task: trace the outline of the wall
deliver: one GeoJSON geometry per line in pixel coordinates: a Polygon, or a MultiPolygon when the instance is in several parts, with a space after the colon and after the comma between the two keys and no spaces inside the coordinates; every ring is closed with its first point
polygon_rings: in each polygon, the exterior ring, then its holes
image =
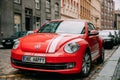
{"type": "Polygon", "coordinates": [[[11,35],[12,33],[13,35],[13,0],[2,0],[1,2],[0,0],[1,6],[1,11],[2,9],[1,16],[1,32],[3,32],[3,37],[7,37],[11,35]]]}
{"type": "Polygon", "coordinates": [[[99,0],[93,0],[95,1],[91,0],[91,20],[96,27],[100,29],[101,27],[101,22],[100,24],[101,20],[101,4],[99,0]]]}

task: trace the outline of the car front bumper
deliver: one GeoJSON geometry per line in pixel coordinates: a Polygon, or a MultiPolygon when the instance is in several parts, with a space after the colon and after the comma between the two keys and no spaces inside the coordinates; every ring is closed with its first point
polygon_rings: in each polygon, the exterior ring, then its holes
{"type": "Polygon", "coordinates": [[[43,63],[39,63],[23,62],[22,59],[23,53],[24,52],[20,51],[17,52],[13,50],[12,52],[11,59],[11,65],[15,68],[29,70],[39,71],[46,72],[55,72],[63,74],[68,74],[79,73],[81,71],[82,67],[82,61],[83,55],[83,51],[79,52],[80,53],[70,54],[64,53],[62,53],[67,55],[61,56],[63,55],[57,55],[59,54],[61,53],[50,54],[42,54],[41,56],[45,55],[44,56],[46,57],[46,62],[42,64],[43,63]],[[58,54],[56,55],[54,54],[58,54]]]}

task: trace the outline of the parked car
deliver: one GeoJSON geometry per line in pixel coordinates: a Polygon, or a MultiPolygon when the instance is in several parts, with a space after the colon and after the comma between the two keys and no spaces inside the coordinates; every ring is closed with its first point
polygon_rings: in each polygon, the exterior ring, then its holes
{"type": "Polygon", "coordinates": [[[29,35],[34,33],[34,31],[27,31],[26,35],[29,35]]]}
{"type": "Polygon", "coordinates": [[[119,38],[116,30],[101,30],[103,31],[112,33],[110,34],[114,39],[114,45],[118,45],[119,43],[119,38]]]}
{"type": "Polygon", "coordinates": [[[115,32],[116,37],[117,35],[118,44],[120,44],[120,30],[114,30],[115,32]]]}
{"type": "Polygon", "coordinates": [[[21,31],[14,33],[14,34],[7,38],[2,39],[2,42],[1,42],[3,46],[3,47],[8,48],[12,48],[14,44],[17,39],[29,34],[34,33],[31,31],[21,31]]]}
{"type": "Polygon", "coordinates": [[[111,36],[111,32],[101,31],[99,31],[99,35],[104,39],[104,48],[107,49],[112,49],[114,45],[114,38],[115,37],[111,36]]]}
{"type": "Polygon", "coordinates": [[[14,45],[12,50],[11,51],[11,64],[14,68],[28,70],[40,71],[47,72],[55,72],[63,74],[69,74],[80,73],[81,76],[88,76],[91,70],[91,66],[93,61],[95,61],[98,63],[102,63],[104,60],[104,55],[103,40],[100,36],[99,38],[98,32],[95,28],[93,24],[88,21],[78,20],[53,20],[44,24],[36,33],[20,38],[14,45]]]}

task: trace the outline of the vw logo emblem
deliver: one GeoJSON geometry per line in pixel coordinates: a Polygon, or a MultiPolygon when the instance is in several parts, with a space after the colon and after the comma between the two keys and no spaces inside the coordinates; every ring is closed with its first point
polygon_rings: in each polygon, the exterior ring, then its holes
{"type": "Polygon", "coordinates": [[[40,44],[36,44],[38,45],[35,45],[35,49],[38,50],[40,49],[40,44]]]}

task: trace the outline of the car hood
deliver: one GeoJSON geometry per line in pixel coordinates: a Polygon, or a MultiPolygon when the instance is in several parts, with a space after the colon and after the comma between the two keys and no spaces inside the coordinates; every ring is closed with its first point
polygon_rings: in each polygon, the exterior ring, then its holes
{"type": "Polygon", "coordinates": [[[82,36],[78,35],[68,34],[57,34],[51,33],[53,34],[47,33],[36,33],[34,34],[33,34],[26,36],[22,38],[21,39],[20,43],[22,43],[20,45],[22,50],[26,52],[35,52],[39,53],[37,52],[44,53],[53,53],[59,49],[65,44],[68,42],[73,41],[71,40],[75,40],[79,38],[80,41],[80,36],[82,39],[82,36]]]}
{"type": "Polygon", "coordinates": [[[1,39],[3,40],[13,40],[19,38],[17,37],[10,37],[6,38],[1,39]]]}

